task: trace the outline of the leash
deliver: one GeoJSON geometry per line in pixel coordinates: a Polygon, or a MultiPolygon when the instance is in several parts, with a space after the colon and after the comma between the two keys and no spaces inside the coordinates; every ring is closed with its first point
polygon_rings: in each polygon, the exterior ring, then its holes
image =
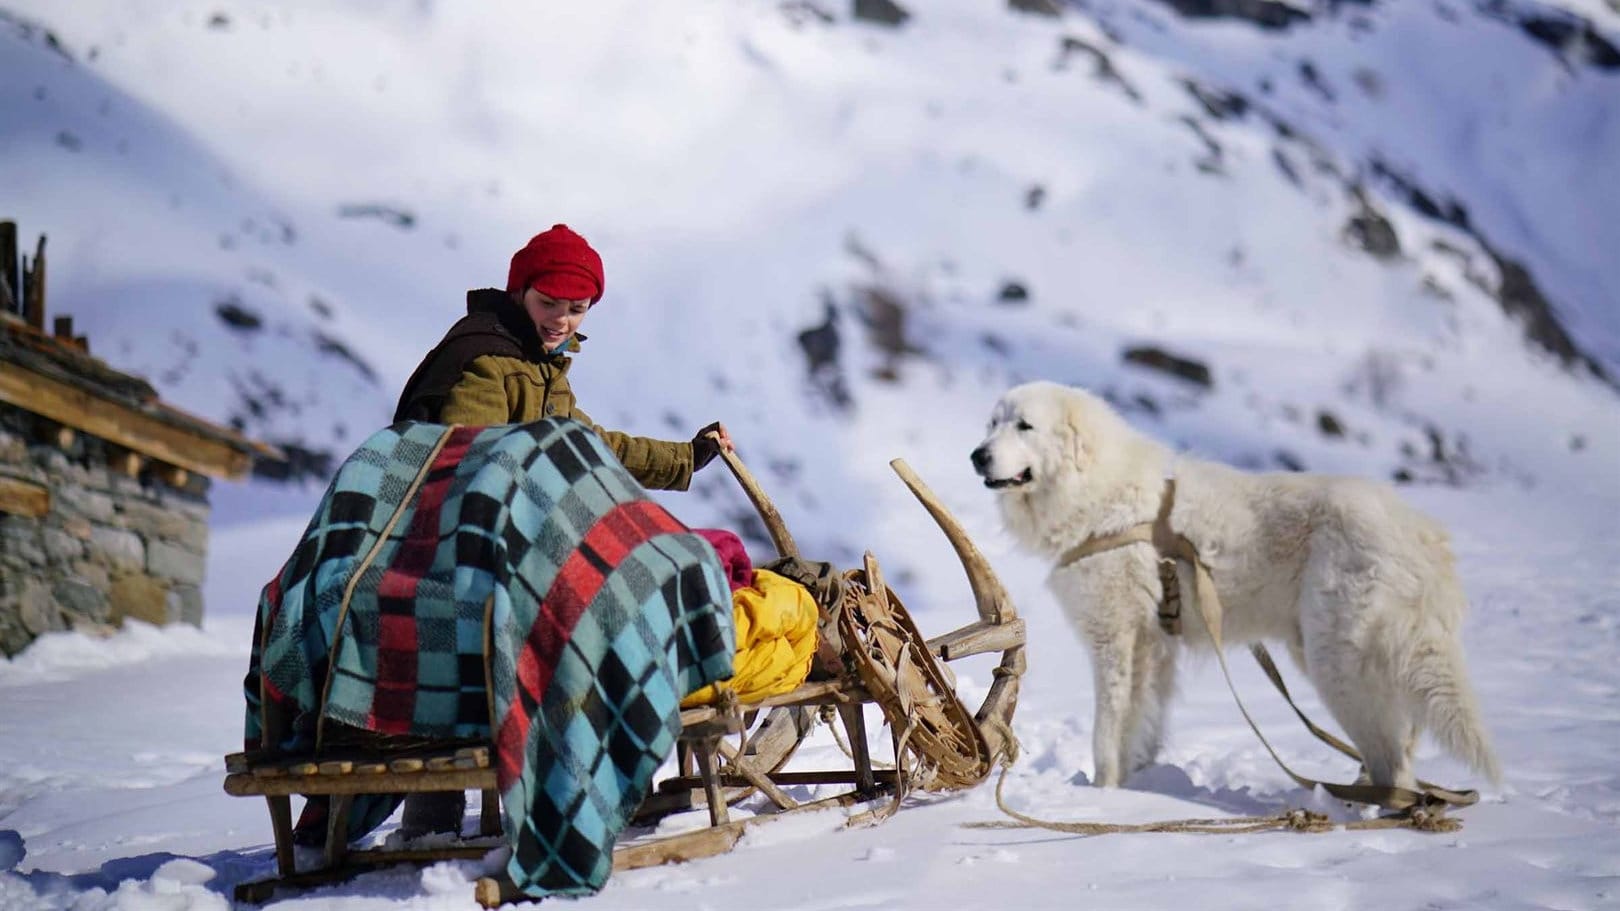
{"type": "Polygon", "coordinates": [[[1416,807],[1396,815],[1339,823],[1332,822],[1326,814],[1301,808],[1288,809],[1268,816],[1251,816],[1165,820],[1135,824],[1045,820],[1022,813],[1008,806],[1004,798],[1004,785],[1013,762],[1004,762],[997,782],[996,793],[997,808],[1015,821],[995,820],[962,823],[963,827],[985,829],[1014,829],[1035,828],[1087,836],[1115,834],[1166,833],[1193,834],[1242,834],[1267,831],[1284,831],[1305,834],[1319,834],[1341,829],[1349,831],[1404,828],[1431,833],[1455,832],[1462,828],[1461,821],[1438,812],[1416,807]]]}

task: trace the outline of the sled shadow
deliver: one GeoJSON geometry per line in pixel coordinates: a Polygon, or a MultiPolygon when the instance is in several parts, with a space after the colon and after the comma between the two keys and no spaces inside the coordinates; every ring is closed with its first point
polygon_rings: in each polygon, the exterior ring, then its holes
{"type": "Polygon", "coordinates": [[[165,851],[105,861],[96,871],[70,874],[36,870],[24,873],[13,869],[12,874],[25,882],[40,896],[65,893],[80,893],[99,888],[108,893],[114,892],[126,880],[149,881],[163,865],[176,860],[193,861],[214,870],[214,876],[199,886],[229,897],[231,888],[240,880],[247,879],[273,865],[273,852],[220,851],[210,855],[188,856],[165,851]]]}
{"type": "MultiPolygon", "coordinates": [[[[214,871],[213,877],[198,885],[225,898],[233,907],[239,904],[232,901],[235,887],[239,883],[266,878],[276,872],[276,862],[273,847],[255,850],[227,850],[205,855],[191,856],[162,852],[108,860],[95,871],[67,874],[36,870],[25,873],[13,869],[10,873],[25,882],[40,897],[55,895],[80,895],[95,888],[113,894],[124,881],[149,882],[163,865],[176,860],[192,861],[214,871]]],[[[342,881],[318,885],[321,898],[368,897],[402,901],[422,896],[421,865],[404,864],[377,867],[342,881]],[[413,875],[401,876],[400,867],[410,867],[413,875]]],[[[313,889],[291,888],[277,890],[271,901],[308,896],[313,889]]],[[[469,872],[469,881],[480,874],[474,869],[469,872]]],[[[476,869],[477,861],[455,861],[471,865],[476,869]]]]}

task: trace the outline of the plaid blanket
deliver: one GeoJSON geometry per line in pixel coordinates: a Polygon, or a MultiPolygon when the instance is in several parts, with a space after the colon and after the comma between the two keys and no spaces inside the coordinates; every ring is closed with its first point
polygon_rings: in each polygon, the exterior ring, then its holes
{"type": "MultiPolygon", "coordinates": [[[[439,737],[492,737],[515,884],[532,896],[598,891],[611,871],[613,843],[671,751],[680,728],[678,703],[685,694],[732,674],[731,601],[726,576],[712,548],[650,499],[589,427],[569,419],[481,428],[402,422],[372,436],[341,465],[295,551],[261,596],[246,688],[248,745],[259,747],[269,718],[271,748],[304,752],[317,745],[323,718],[371,731],[439,737]]],[[[357,837],[386,819],[396,800],[354,801],[350,831],[357,837]]]]}

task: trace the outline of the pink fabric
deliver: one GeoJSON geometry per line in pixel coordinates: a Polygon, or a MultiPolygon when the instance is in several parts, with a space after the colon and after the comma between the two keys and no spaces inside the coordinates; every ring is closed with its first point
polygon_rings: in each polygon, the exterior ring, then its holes
{"type": "Polygon", "coordinates": [[[753,586],[754,572],[751,561],[741,540],[736,534],[724,529],[697,528],[691,531],[701,536],[713,546],[721,560],[727,573],[730,590],[734,592],[741,588],[753,586]]]}

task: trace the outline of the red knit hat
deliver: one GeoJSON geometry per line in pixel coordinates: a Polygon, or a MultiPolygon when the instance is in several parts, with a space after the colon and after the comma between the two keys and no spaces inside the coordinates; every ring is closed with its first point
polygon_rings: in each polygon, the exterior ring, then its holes
{"type": "Polygon", "coordinates": [[[531,287],[551,297],[568,300],[589,299],[593,304],[601,299],[604,289],[604,276],[601,258],[583,237],[563,224],[557,224],[548,230],[536,235],[512,257],[507,286],[508,293],[515,293],[531,287]]]}

